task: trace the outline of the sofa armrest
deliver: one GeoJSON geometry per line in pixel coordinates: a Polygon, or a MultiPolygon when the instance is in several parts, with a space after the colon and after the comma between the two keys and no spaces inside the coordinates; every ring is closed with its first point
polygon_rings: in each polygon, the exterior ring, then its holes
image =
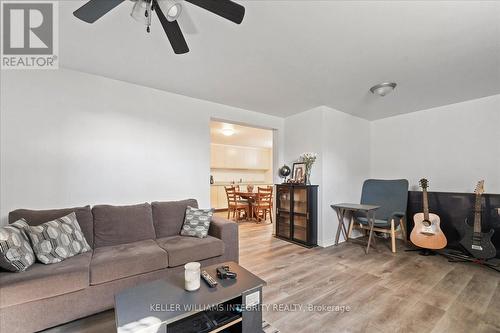
{"type": "Polygon", "coordinates": [[[224,242],[225,248],[224,256],[226,261],[230,261],[239,262],[239,247],[238,224],[234,222],[217,216],[213,216],[210,225],[209,231],[209,235],[220,239],[224,242]]]}

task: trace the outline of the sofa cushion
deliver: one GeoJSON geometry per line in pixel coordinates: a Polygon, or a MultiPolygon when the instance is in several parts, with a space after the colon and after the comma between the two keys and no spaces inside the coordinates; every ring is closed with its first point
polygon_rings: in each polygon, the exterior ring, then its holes
{"type": "Polygon", "coordinates": [[[75,212],[68,215],[36,226],[28,227],[25,229],[31,241],[32,246],[38,260],[45,264],[50,264],[57,263],[79,254],[91,251],[91,249],[80,229],[75,212]]]}
{"type": "Polygon", "coordinates": [[[200,238],[204,238],[207,237],[210,225],[214,210],[212,209],[201,209],[195,208],[188,206],[186,210],[186,214],[183,226],[180,235],[184,236],[188,236],[200,238]]]}
{"type": "Polygon", "coordinates": [[[135,242],[155,238],[155,234],[153,225],[151,204],[147,203],[142,204],[125,206],[98,205],[93,207],[92,211],[94,218],[95,247],[110,246],[135,242]]]}
{"type": "Polygon", "coordinates": [[[157,238],[179,235],[184,222],[185,214],[188,205],[197,209],[198,205],[197,200],[193,199],[186,199],[188,200],[163,202],[152,202],[152,208],[154,225],[157,238]]]}
{"type": "Polygon", "coordinates": [[[88,252],[70,258],[62,262],[51,265],[47,265],[36,263],[25,271],[21,273],[0,272],[0,282],[1,288],[0,307],[4,307],[52,297],[84,289],[89,286],[89,269],[92,253],[88,252]]]}
{"type": "Polygon", "coordinates": [[[208,235],[206,238],[200,238],[181,236],[172,236],[158,239],[156,241],[160,247],[166,250],[168,254],[169,267],[174,267],[182,265],[189,262],[202,260],[223,255],[224,253],[224,243],[219,239],[208,235]]]}
{"type": "Polygon", "coordinates": [[[90,284],[95,285],[110,281],[158,270],[168,267],[168,257],[166,252],[156,244],[155,240],[144,240],[144,241],[105,247],[100,247],[95,249],[90,268],[90,284]]]}
{"type": "Polygon", "coordinates": [[[75,212],[78,222],[88,244],[92,247],[94,243],[93,220],[92,214],[90,206],[83,207],[67,208],[62,209],[38,210],[19,209],[9,213],[9,224],[24,218],[30,226],[34,226],[56,219],[60,218],[69,214],[75,212]]]}
{"type": "Polygon", "coordinates": [[[0,267],[6,270],[14,272],[23,272],[35,262],[35,256],[24,229],[29,227],[25,220],[22,219],[6,226],[0,227],[0,267]]]}

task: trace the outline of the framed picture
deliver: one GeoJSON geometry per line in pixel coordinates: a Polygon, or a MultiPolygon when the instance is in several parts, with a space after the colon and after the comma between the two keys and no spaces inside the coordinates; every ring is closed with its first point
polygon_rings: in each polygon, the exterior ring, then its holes
{"type": "Polygon", "coordinates": [[[291,177],[294,183],[305,183],[306,179],[306,167],[305,163],[301,162],[297,163],[293,163],[292,173],[292,177],[291,177]]]}

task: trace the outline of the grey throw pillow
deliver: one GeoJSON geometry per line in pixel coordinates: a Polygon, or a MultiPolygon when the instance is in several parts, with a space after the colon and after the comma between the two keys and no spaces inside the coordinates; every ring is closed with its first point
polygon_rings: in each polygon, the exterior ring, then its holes
{"type": "Polygon", "coordinates": [[[212,216],[213,216],[213,209],[201,209],[195,208],[188,206],[186,210],[184,222],[181,232],[181,236],[191,236],[200,238],[204,238],[208,236],[208,232],[212,216]]]}
{"type": "Polygon", "coordinates": [[[32,248],[24,231],[28,226],[27,222],[22,219],[6,226],[0,227],[0,267],[6,270],[14,272],[20,272],[24,271],[34,263],[35,257],[32,248]]]}
{"type": "Polygon", "coordinates": [[[37,226],[29,226],[26,230],[31,240],[32,246],[38,260],[45,264],[57,263],[75,255],[87,252],[92,249],[87,242],[79,226],[75,212],[52,221],[46,222],[37,226]]]}

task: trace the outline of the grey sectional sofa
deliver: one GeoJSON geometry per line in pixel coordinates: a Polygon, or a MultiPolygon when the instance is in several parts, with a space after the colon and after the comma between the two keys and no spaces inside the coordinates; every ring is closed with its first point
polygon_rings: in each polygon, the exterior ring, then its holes
{"type": "Polygon", "coordinates": [[[36,263],[25,272],[15,273],[0,271],[0,332],[31,332],[44,329],[113,308],[115,294],[124,289],[145,282],[163,278],[169,274],[183,270],[183,264],[192,261],[198,261],[204,266],[226,261],[238,261],[238,227],[236,223],[216,217],[212,220],[208,237],[203,239],[179,236],[187,206],[198,207],[195,199],[173,202],[157,202],[128,206],[115,206],[103,205],[51,210],[29,210],[23,209],[12,211],[9,215],[9,224],[23,217],[32,226],[75,212],[79,223],[93,251],[70,258],[60,263],[48,265],[36,263]]]}

